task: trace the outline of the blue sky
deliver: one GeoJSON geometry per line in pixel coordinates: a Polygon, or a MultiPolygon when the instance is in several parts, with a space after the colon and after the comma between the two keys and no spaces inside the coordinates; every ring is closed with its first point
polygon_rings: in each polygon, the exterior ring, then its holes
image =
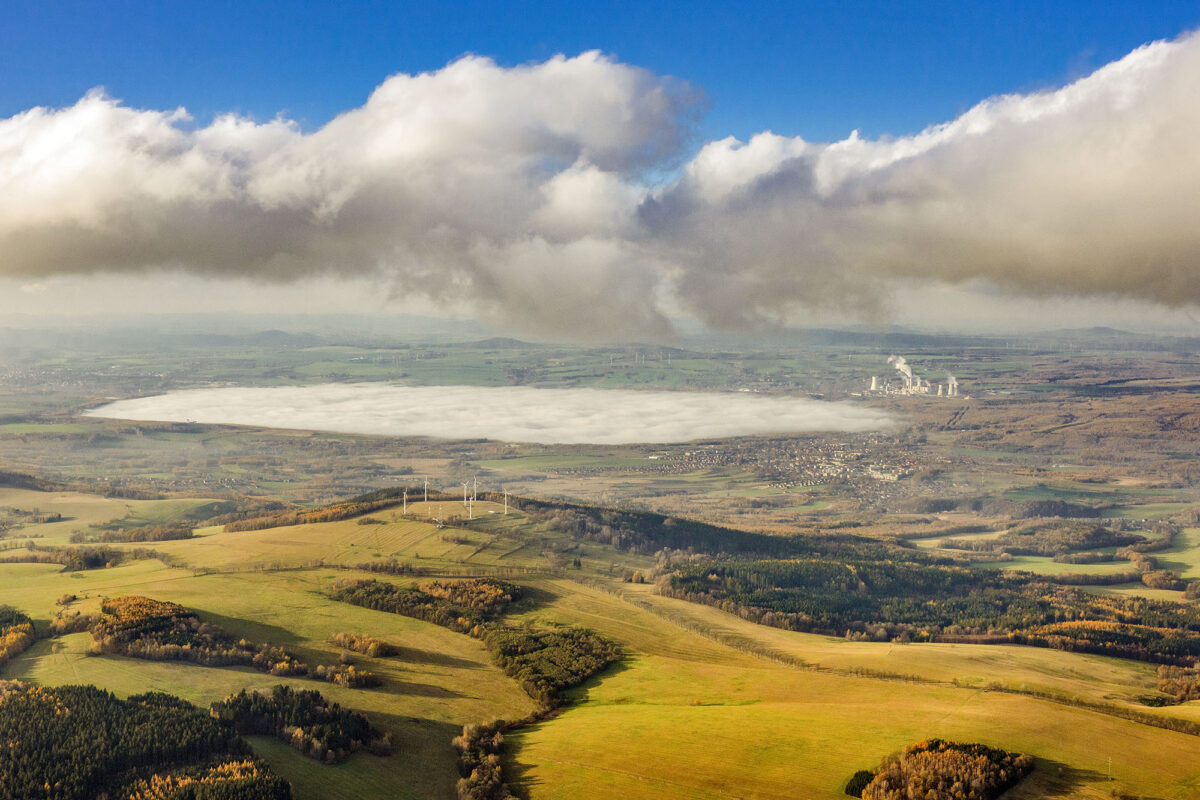
{"type": "Polygon", "coordinates": [[[1174,37],[1200,24],[1200,5],[1194,2],[864,2],[794,3],[617,2],[601,4],[533,2],[392,3],[384,2],[172,2],[8,0],[0,35],[0,118],[37,105],[65,107],[97,85],[134,107],[162,109],[185,105],[202,125],[217,113],[233,111],[262,120],[282,113],[310,130],[358,104],[390,73],[435,70],[467,51],[493,57],[504,66],[542,60],[554,54],[599,49],[629,63],[692,81],[706,91],[713,105],[700,130],[703,138],[746,137],[762,129],[818,141],[841,139],[856,127],[866,136],[909,133],[952,118],[988,95],[1057,87],[1119,57],[1146,41],[1174,37]]]}

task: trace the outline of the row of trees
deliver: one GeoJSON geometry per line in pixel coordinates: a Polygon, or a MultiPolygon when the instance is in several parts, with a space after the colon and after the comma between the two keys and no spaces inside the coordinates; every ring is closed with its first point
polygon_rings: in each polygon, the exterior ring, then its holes
{"type": "Polygon", "coordinates": [[[230,800],[284,800],[290,796],[290,788],[282,779],[272,776],[261,762],[253,759],[219,761],[211,765],[186,768],[172,773],[152,775],[148,778],[136,779],[123,791],[122,800],[216,800],[220,798],[230,800]]]}
{"type": "MultiPolygon", "coordinates": [[[[244,639],[235,639],[216,625],[203,622],[190,610],[182,606],[141,596],[125,596],[102,600],[100,616],[89,619],[89,627],[99,651],[152,660],[183,660],[210,666],[244,665],[278,676],[308,676],[351,688],[365,688],[378,685],[380,680],[372,673],[346,664],[311,667],[280,647],[269,644],[257,644],[244,639]]],[[[63,618],[61,629],[79,629],[79,618],[63,618]]]]}
{"type": "Polygon", "coordinates": [[[161,558],[161,554],[153,550],[142,548],[124,550],[101,545],[69,547],[58,547],[44,546],[29,542],[25,546],[29,552],[0,558],[0,563],[50,563],[63,565],[65,571],[74,571],[98,569],[114,566],[125,560],[135,560],[155,558],[161,558]]]}
{"type": "Polygon", "coordinates": [[[131,528],[122,528],[101,531],[98,535],[91,537],[81,531],[73,533],[70,538],[71,543],[84,543],[91,542],[116,543],[167,541],[190,539],[194,537],[192,526],[181,524],[143,526],[131,528]]]}

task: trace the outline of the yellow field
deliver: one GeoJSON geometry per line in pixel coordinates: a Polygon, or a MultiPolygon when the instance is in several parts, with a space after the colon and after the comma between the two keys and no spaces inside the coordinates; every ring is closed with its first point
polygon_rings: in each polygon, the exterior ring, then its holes
{"type": "MultiPolygon", "coordinates": [[[[1160,798],[1196,797],[1200,789],[1200,739],[1042,700],[981,689],[854,677],[795,668],[719,645],[609,595],[557,582],[538,587],[557,595],[549,607],[533,616],[586,624],[625,642],[635,654],[627,664],[586,688],[583,702],[555,719],[510,736],[517,746],[511,767],[530,799],[594,797],[711,798],[837,797],[849,775],[909,743],[930,736],[980,741],[1037,755],[1040,769],[1014,797],[1108,797],[1113,786],[1106,781],[1108,758],[1112,756],[1116,788],[1160,798]]],[[[701,617],[721,617],[734,630],[793,655],[848,669],[861,663],[942,679],[982,677],[1016,685],[1044,686],[1093,698],[1125,699],[1136,693],[1119,682],[1128,676],[1138,688],[1149,689],[1149,670],[1145,665],[1027,648],[853,643],[764,628],[700,607],[701,617]]]]}
{"type": "MultiPolygon", "coordinates": [[[[338,767],[325,767],[272,740],[256,738],[253,746],[294,785],[297,798],[451,798],[456,775],[450,740],[466,722],[526,716],[534,708],[526,694],[494,667],[477,640],[416,620],[330,601],[323,595],[334,580],[363,574],[337,567],[393,557],[437,570],[463,565],[479,570],[519,567],[544,571],[518,578],[530,595],[515,620],[583,625],[618,641],[628,658],[575,692],[579,702],[551,720],[507,736],[506,775],[528,798],[836,798],[849,775],[907,744],[930,735],[982,742],[1038,756],[1038,771],[1006,798],[1109,797],[1114,789],[1163,800],[1200,797],[1200,739],[1026,694],[1034,692],[1200,721],[1200,702],[1152,711],[1135,702],[1155,687],[1154,668],[1143,663],[1033,648],[968,645],[853,642],[762,627],[712,608],[656,596],[649,585],[624,584],[606,574],[609,564],[646,564],[645,560],[587,545],[580,549],[585,568],[551,576],[541,548],[512,534],[524,518],[491,513],[483,531],[441,528],[420,519],[424,508],[414,503],[409,518],[386,510],[372,515],[384,524],[359,525],[356,520],[235,533],[205,529],[197,539],[147,545],[171,557],[174,567],[150,560],[72,574],[46,564],[0,564],[0,601],[22,608],[44,626],[64,592],[82,597],[74,608],[94,610],[102,596],[136,593],[183,604],[238,636],[282,645],[310,663],[334,663],[340,651],[326,643],[330,634],[345,631],[369,633],[401,647],[399,657],[356,660],[385,679],[381,689],[353,690],[307,680],[287,679],[365,713],[396,736],[397,753],[389,759],[359,754],[338,767]]],[[[41,641],[6,667],[3,674],[44,684],[95,683],[123,696],[156,688],[203,705],[244,687],[267,687],[282,680],[251,670],[87,656],[88,634],[41,641]]],[[[29,527],[26,532],[64,538],[75,527],[131,516],[167,519],[182,508],[69,494],[2,491],[0,505],[73,511],[74,521],[29,527]]],[[[1182,548],[1172,558],[1194,560],[1196,553],[1182,548]]],[[[480,514],[504,509],[480,502],[480,514]]]]}
{"type": "MultiPolygon", "coordinates": [[[[320,591],[345,573],[303,572],[193,575],[189,570],[169,569],[154,560],[92,572],[62,573],[52,565],[0,565],[0,601],[16,605],[42,621],[52,616],[56,597],[66,592],[87,596],[80,607],[93,608],[103,595],[138,593],[183,604],[199,611],[201,618],[254,641],[281,644],[310,663],[333,663],[340,651],[325,642],[339,631],[365,632],[401,647],[398,657],[375,659],[355,656],[358,663],[384,678],[384,687],[360,691],[308,680],[287,679],[292,685],[317,689],[332,700],[367,713],[376,724],[395,735],[396,754],[386,759],[363,754],[334,769],[309,761],[282,744],[263,743],[259,750],[284,777],[295,777],[297,800],[450,797],[457,777],[449,742],[465,723],[499,717],[522,718],[534,709],[531,700],[493,665],[478,641],[433,625],[327,600],[320,591]]],[[[284,680],[246,668],[216,668],[106,656],[87,657],[88,633],[41,641],[6,667],[4,677],[17,677],[45,685],[93,683],[124,695],[159,689],[204,705],[241,689],[271,686],[284,680]]]]}

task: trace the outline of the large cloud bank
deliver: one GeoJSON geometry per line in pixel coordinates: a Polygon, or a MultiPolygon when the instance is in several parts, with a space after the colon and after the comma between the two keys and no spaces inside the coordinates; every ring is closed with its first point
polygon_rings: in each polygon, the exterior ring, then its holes
{"type": "Polygon", "coordinates": [[[96,91],[65,109],[36,108],[0,121],[0,276],[21,278],[173,268],[216,277],[245,276],[269,282],[337,274],[379,279],[382,290],[422,294],[540,332],[596,339],[669,334],[671,314],[684,312],[715,328],[740,328],[814,309],[875,313],[892,282],[987,283],[1030,294],[1128,297],[1172,306],[1200,300],[1200,35],[1147,45],[1057,91],[990,98],[951,121],[908,137],[816,143],[763,132],[747,141],[695,142],[695,124],[706,101],[696,87],[591,53],[508,69],[471,55],[432,73],[388,77],[364,104],[308,134],[284,118],[262,123],[229,115],[197,127],[183,110],[137,110],[96,91]]]}
{"type": "Polygon", "coordinates": [[[448,438],[481,438],[554,444],[589,443],[597,444],[664,443],[759,434],[829,431],[858,432],[886,429],[893,423],[886,413],[853,404],[758,396],[742,393],[703,393],[515,387],[402,387],[373,384],[336,384],[305,387],[229,388],[179,391],[157,396],[115,402],[89,412],[91,416],[121,419],[229,424],[367,434],[448,438]]]}

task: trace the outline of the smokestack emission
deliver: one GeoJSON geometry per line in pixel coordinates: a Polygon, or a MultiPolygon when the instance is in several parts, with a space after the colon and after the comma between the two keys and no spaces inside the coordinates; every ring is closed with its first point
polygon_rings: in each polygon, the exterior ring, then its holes
{"type": "Polygon", "coordinates": [[[913,377],[913,373],[905,358],[901,356],[897,356],[893,355],[888,358],[887,363],[892,364],[905,378],[906,385],[911,385],[913,377]]]}

